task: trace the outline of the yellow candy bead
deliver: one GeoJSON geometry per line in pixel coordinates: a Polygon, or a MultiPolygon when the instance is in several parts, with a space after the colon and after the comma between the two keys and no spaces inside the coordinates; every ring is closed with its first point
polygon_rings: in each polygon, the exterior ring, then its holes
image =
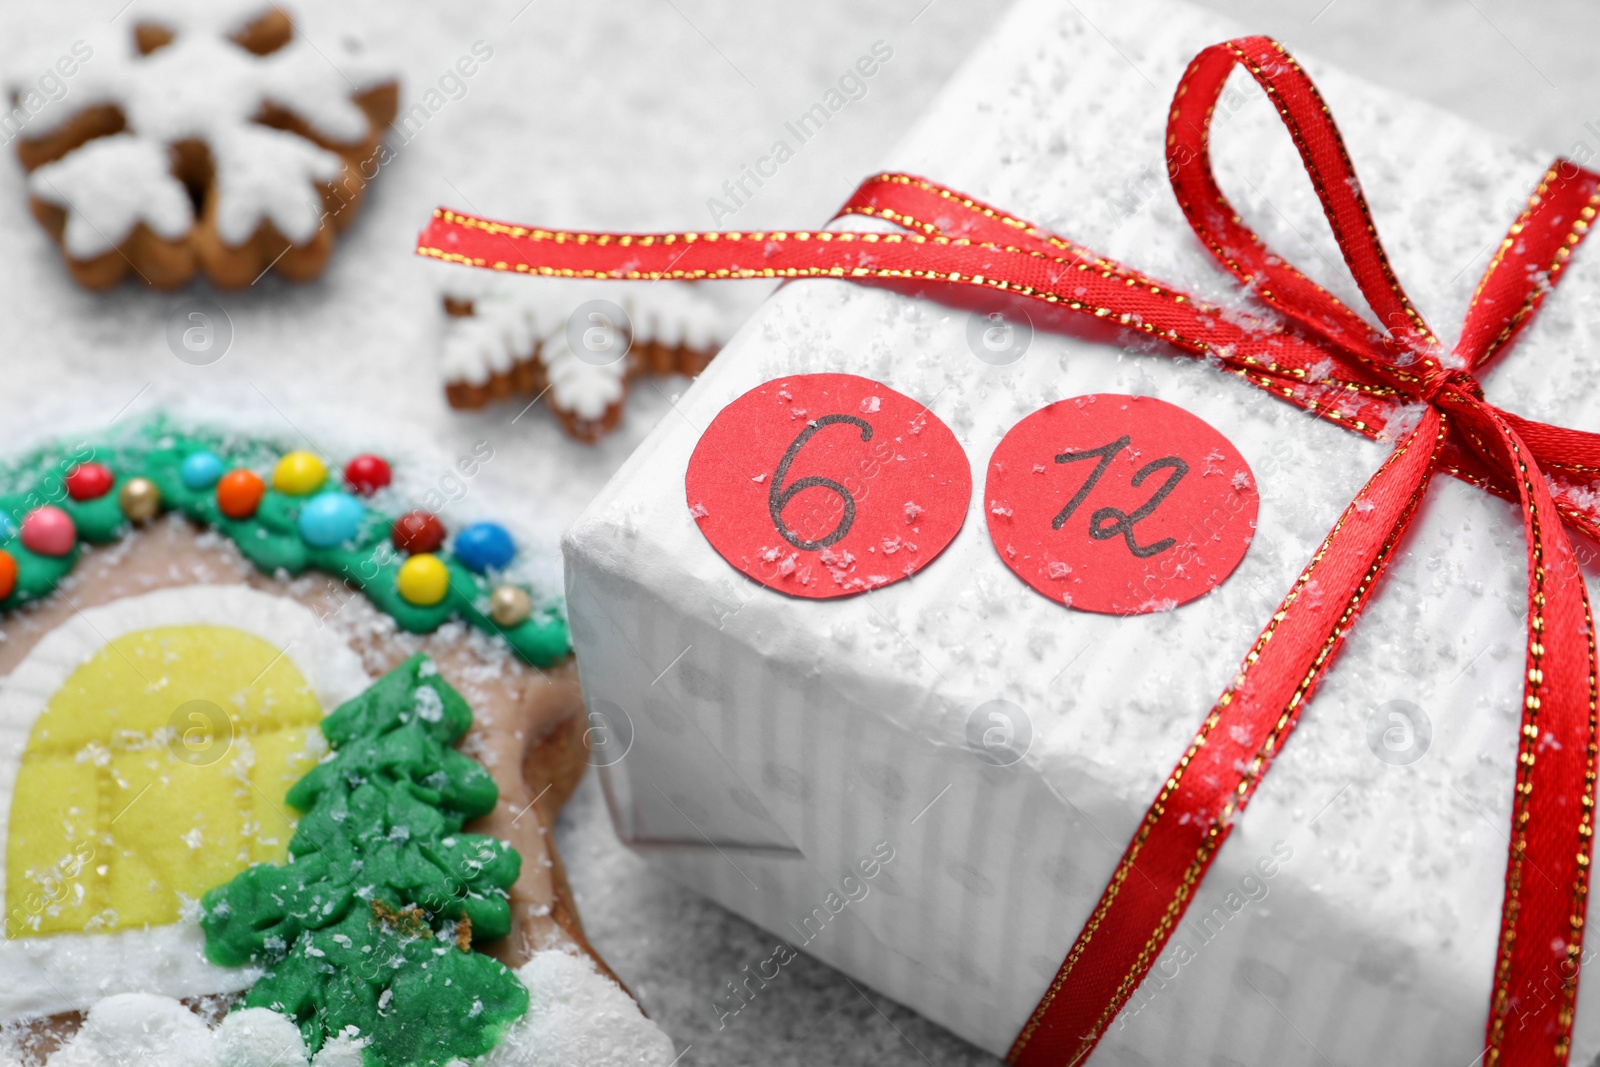
{"type": "Polygon", "coordinates": [[[285,494],[295,496],[309,495],[323,486],[327,479],[327,469],[321,459],[309,451],[299,450],[284,455],[276,465],[273,475],[273,488],[285,494]]]}
{"type": "Polygon", "coordinates": [[[400,568],[397,578],[397,587],[402,598],[411,604],[424,607],[436,605],[446,597],[450,582],[450,576],[447,566],[434,554],[423,553],[410,556],[400,568]]]}

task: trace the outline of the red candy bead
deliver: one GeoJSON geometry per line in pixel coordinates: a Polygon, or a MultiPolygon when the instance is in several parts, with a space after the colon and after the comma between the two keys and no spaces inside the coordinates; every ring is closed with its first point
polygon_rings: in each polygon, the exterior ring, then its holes
{"type": "Polygon", "coordinates": [[[389,485],[392,479],[391,469],[387,462],[378,456],[367,454],[355,456],[346,466],[344,473],[347,483],[359,493],[363,495],[369,495],[389,485]]]}
{"type": "Polygon", "coordinates": [[[434,553],[443,545],[446,532],[441,522],[431,513],[418,510],[407,513],[395,521],[391,533],[391,538],[396,547],[407,554],[434,553]]]}
{"type": "Polygon", "coordinates": [[[266,491],[266,485],[262,478],[254,472],[241,468],[228,471],[216,484],[216,498],[219,510],[227,517],[238,520],[248,518],[254,515],[266,491]]]}
{"type": "Polygon", "coordinates": [[[21,525],[20,538],[25,548],[39,556],[60,557],[68,555],[76,545],[77,535],[74,521],[64,510],[52,505],[44,505],[27,514],[21,525]]]}
{"type": "Polygon", "coordinates": [[[72,499],[82,501],[97,499],[110,491],[114,483],[114,476],[106,466],[96,463],[84,463],[75,467],[65,478],[65,486],[72,499]]]}
{"type": "Polygon", "coordinates": [[[15,591],[18,574],[18,566],[14,557],[4,550],[0,550],[0,601],[8,597],[15,591]]]}

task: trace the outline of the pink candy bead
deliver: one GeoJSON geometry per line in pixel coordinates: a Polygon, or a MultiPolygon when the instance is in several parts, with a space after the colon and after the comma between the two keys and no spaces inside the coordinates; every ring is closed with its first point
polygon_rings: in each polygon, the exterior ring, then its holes
{"type": "Polygon", "coordinates": [[[34,510],[25,517],[21,525],[20,536],[23,546],[38,556],[61,557],[71,552],[77,542],[77,532],[72,518],[62,509],[51,505],[45,505],[34,510]]]}

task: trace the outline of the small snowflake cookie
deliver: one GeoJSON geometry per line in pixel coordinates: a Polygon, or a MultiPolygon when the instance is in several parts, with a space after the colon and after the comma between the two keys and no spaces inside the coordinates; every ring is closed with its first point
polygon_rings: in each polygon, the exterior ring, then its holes
{"type": "MultiPolygon", "coordinates": [[[[396,113],[399,86],[392,77],[369,68],[349,45],[325,50],[298,33],[288,13],[277,7],[237,1],[158,0],[138,7],[130,34],[97,48],[65,94],[33,110],[16,146],[26,171],[32,212],[61,247],[70,273],[82,286],[98,290],[113,287],[130,274],[161,290],[181,286],[199,270],[220,289],[244,288],[270,269],[293,282],[311,280],[325,268],[337,232],[350,224],[377,169],[379,140],[396,113]]],[[[25,87],[13,87],[13,101],[26,102],[25,87]]]]}
{"type": "Polygon", "coordinates": [[[699,375],[741,320],[741,313],[718,303],[691,283],[597,283],[574,279],[529,279],[488,275],[446,289],[444,304],[449,320],[444,341],[444,376],[448,403],[459,409],[477,409],[508,398],[545,399],[565,430],[579,440],[594,442],[617,427],[630,381],[646,376],[699,375]]]}

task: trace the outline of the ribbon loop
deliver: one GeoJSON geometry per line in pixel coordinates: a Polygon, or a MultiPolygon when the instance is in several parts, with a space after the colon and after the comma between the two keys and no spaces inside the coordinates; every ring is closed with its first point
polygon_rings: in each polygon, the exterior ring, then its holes
{"type": "MultiPolygon", "coordinates": [[[[1169,115],[1167,149],[1169,177],[1178,201],[1196,234],[1219,262],[1273,307],[1362,362],[1403,366],[1437,349],[1437,341],[1394,275],[1342,138],[1322,98],[1301,68],[1279,43],[1267,37],[1248,37],[1206,48],[1192,62],[1180,84],[1169,115]],[[1376,331],[1337,298],[1268,248],[1263,239],[1244,223],[1217,183],[1211,160],[1210,130],[1216,103],[1234,66],[1241,64],[1264,89],[1294,141],[1351,273],[1386,332],[1376,331]]],[[[1411,377],[1401,369],[1385,376],[1411,377]]]]}
{"type": "Polygon", "coordinates": [[[1487,364],[1530,322],[1542,302],[1562,278],[1574,251],[1589,232],[1600,209],[1600,176],[1566,159],[1557,159],[1546,171],[1527,204],[1502,241],[1473,296],[1464,328],[1455,350],[1460,363],[1473,371],[1487,364]]]}

